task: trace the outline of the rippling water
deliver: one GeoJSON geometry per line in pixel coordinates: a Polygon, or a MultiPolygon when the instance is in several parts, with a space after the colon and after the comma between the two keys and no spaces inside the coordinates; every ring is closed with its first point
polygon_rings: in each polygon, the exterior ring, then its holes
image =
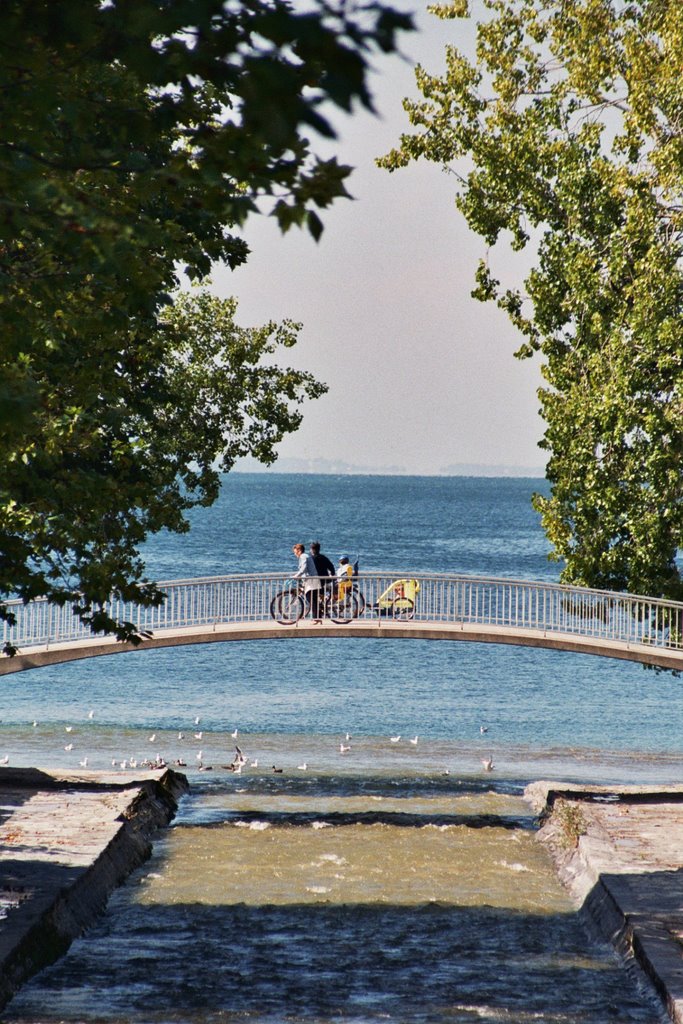
{"type": "MultiPolygon", "coordinates": [[[[105,914],[60,962],[36,977],[9,1006],[3,1021],[132,1024],[244,1022],[322,1024],[393,1021],[438,1024],[545,1021],[549,1024],[651,1024],[662,1019],[661,1010],[605,945],[588,938],[535,837],[535,821],[521,793],[536,778],[628,783],[680,781],[683,770],[683,704],[678,681],[629,664],[550,651],[424,641],[295,639],[137,653],[18,674],[4,679],[0,750],[15,765],[74,767],[86,756],[90,768],[111,770],[112,762],[157,756],[183,761],[192,786],[172,827],[159,838],[152,859],[114,895],[105,914]],[[238,743],[252,763],[239,775],[224,770],[238,743]],[[481,761],[490,755],[496,769],[485,773],[481,761]]],[[[548,579],[555,574],[528,497],[540,481],[250,476],[231,478],[219,505],[198,515],[190,537],[155,539],[147,551],[151,572],[162,578],[288,568],[292,541],[319,534],[329,555],[360,552],[363,568],[465,572],[548,579]]]]}
{"type": "Polygon", "coordinates": [[[383,1021],[468,1022],[655,1022],[661,1016],[608,949],[588,939],[534,834],[534,821],[514,779],[493,785],[487,776],[376,773],[320,774],[294,767],[278,774],[256,770],[230,778],[215,767],[211,781],[202,780],[184,802],[178,820],[157,845],[152,860],[113,897],[106,915],[59,964],[43,972],[11,1005],[6,1021],[208,1022],[253,1020],[279,1022],[383,1021]]]}

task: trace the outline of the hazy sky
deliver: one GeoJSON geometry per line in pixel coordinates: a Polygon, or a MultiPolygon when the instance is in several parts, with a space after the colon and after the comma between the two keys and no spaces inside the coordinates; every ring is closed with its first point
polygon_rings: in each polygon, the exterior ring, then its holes
{"type": "Polygon", "coordinates": [[[405,96],[417,97],[413,68],[417,61],[435,74],[443,71],[445,43],[471,44],[473,30],[459,21],[441,22],[420,6],[415,13],[419,31],[403,38],[402,49],[409,59],[377,59],[374,92],[379,118],[362,111],[338,120],[340,135],[336,148],[340,161],[356,167],[348,186],[355,201],[340,200],[323,215],[325,230],[319,244],[299,230],[282,237],[272,219],[254,219],[246,230],[252,254],[246,267],[213,273],[215,290],[239,299],[239,321],[244,327],[287,317],[304,323],[298,346],[284,355],[287,362],[307,369],[330,386],[327,396],[306,405],[303,426],[280,446],[281,457],[335,460],[376,469],[395,466],[409,472],[436,473],[456,463],[542,467],[545,458],[536,445],[543,432],[536,394],[540,381],[538,361],[517,361],[513,355],[521,340],[500,310],[470,297],[477,260],[486,253],[483,241],[471,234],[454,204],[454,180],[436,165],[424,163],[391,174],[374,166],[374,158],[387,152],[410,127],[401,103],[405,96]]]}

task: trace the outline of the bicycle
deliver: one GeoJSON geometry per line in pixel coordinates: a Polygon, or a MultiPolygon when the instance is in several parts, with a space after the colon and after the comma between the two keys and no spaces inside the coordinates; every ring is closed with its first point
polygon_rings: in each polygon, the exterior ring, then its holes
{"type": "MultiPolygon", "coordinates": [[[[360,615],[365,605],[364,599],[360,602],[358,593],[353,589],[343,592],[321,588],[318,607],[320,618],[328,618],[336,624],[346,624],[360,615]]],[[[276,594],[270,603],[270,614],[278,623],[288,625],[296,624],[306,614],[307,604],[302,587],[292,581],[287,581],[284,589],[276,594]]]]}

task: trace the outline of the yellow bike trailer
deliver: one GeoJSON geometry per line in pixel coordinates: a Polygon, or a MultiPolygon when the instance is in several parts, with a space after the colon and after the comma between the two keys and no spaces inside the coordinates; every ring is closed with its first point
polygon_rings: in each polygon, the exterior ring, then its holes
{"type": "Polygon", "coordinates": [[[415,605],[420,586],[418,580],[406,578],[394,581],[380,596],[373,608],[379,616],[387,616],[399,619],[413,619],[415,611],[415,605]]]}

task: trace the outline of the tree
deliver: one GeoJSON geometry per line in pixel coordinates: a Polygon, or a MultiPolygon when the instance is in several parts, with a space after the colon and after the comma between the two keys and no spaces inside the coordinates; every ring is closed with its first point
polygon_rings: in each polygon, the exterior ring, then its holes
{"type": "MultiPolygon", "coordinates": [[[[570,583],[682,598],[683,587],[676,557],[683,540],[683,280],[681,263],[683,232],[683,83],[679,69],[683,46],[683,6],[673,0],[483,0],[488,15],[478,23],[476,60],[470,60],[454,46],[446,50],[446,73],[437,77],[418,67],[415,74],[423,100],[404,103],[416,133],[403,135],[399,147],[379,162],[390,171],[422,157],[451,169],[458,184],[456,205],[493,253],[496,243],[533,252],[533,266],[521,288],[503,288],[491,269],[488,252],[476,271],[475,297],[497,302],[524,336],[518,357],[541,353],[545,386],[538,392],[547,427],[541,447],[547,449],[550,496],[533,498],[558,561],[564,562],[562,578],[570,583]]],[[[465,1],[434,5],[432,11],[441,18],[469,16],[465,1]]]]}
{"type": "Polygon", "coordinates": [[[409,19],[377,0],[358,5],[326,0],[296,7],[280,0],[8,0],[0,10],[0,330],[0,596],[47,597],[72,606],[94,628],[134,638],[134,626],[110,620],[101,607],[109,594],[158,604],[162,595],[145,577],[137,550],[149,532],[186,529],[185,510],[215,500],[218,483],[216,465],[225,470],[243,453],[272,462],[275,442],[301,422],[297,404],[323,391],[307,374],[266,366],[275,347],[294,344],[297,326],[289,323],[245,331],[235,326],[233,303],[175,296],[182,272],[200,282],[219,259],[236,268],[249,255],[242,229],[249,215],[269,212],[283,229],[303,225],[318,239],[323,227],[318,211],[345,195],[349,167],[315,156],[306,133],[333,138],[328,112],[334,106],[350,111],[356,102],[372,107],[366,79],[372,52],[394,50],[397,30],[410,27],[409,19]]]}

